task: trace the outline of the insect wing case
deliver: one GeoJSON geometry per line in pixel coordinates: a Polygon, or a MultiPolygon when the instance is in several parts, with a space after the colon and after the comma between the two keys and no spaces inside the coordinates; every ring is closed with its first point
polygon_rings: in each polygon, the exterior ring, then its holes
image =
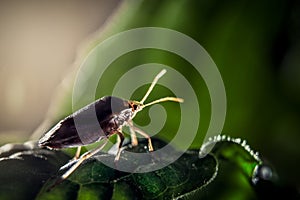
{"type": "Polygon", "coordinates": [[[128,101],[116,97],[106,96],[90,104],[79,110],[62,120],[49,131],[40,139],[39,144],[41,146],[45,146],[51,148],[57,149],[62,148],[75,147],[90,144],[98,141],[102,138],[107,136],[106,128],[108,123],[113,116],[119,114],[122,110],[130,108],[128,101]]]}

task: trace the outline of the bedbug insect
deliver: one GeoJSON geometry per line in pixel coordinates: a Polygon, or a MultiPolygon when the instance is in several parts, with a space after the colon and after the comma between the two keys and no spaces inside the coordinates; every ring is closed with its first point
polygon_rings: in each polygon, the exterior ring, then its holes
{"type": "Polygon", "coordinates": [[[148,147],[149,151],[153,151],[153,149],[150,136],[140,129],[134,126],[132,120],[138,112],[144,108],[157,103],[168,101],[183,102],[183,99],[174,97],[167,97],[156,100],[146,104],[144,103],[157,82],[166,72],[164,68],[154,79],[145,95],[141,101],[137,101],[125,100],[117,97],[109,96],[101,98],[74,113],[62,120],[43,136],[38,142],[40,147],[46,147],[52,149],[57,149],[74,147],[78,147],[77,151],[72,163],[72,167],[67,170],[61,177],[61,181],[65,179],[85,160],[96,154],[98,152],[106,145],[110,136],[114,134],[118,134],[118,151],[115,158],[115,162],[119,159],[124,138],[122,131],[122,126],[128,126],[130,130],[132,145],[137,145],[136,132],[148,139],[148,147]],[[105,142],[100,146],[92,150],[87,152],[80,156],[80,150],[82,146],[94,143],[101,140],[105,140],[105,142]],[[85,123],[75,124],[75,122],[78,118],[83,119],[85,123]],[[98,123],[91,123],[92,119],[95,115],[95,111],[98,123]]]}

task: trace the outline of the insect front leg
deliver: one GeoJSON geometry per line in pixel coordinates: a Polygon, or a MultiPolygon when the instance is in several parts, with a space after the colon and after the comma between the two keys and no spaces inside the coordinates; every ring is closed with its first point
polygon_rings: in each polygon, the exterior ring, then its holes
{"type": "Polygon", "coordinates": [[[122,147],[124,140],[124,136],[122,132],[118,131],[116,133],[118,136],[118,150],[114,161],[117,162],[119,160],[121,152],[122,152],[122,147]]]}
{"type": "Polygon", "coordinates": [[[129,126],[130,134],[131,138],[131,142],[132,146],[137,146],[138,144],[138,142],[136,134],[133,128],[132,129],[133,125],[133,122],[131,121],[128,122],[129,126]]]}
{"type": "Polygon", "coordinates": [[[148,139],[148,148],[150,152],[154,150],[153,149],[151,138],[149,135],[142,130],[134,126],[133,125],[132,123],[128,123],[128,124],[131,130],[132,129],[134,132],[138,133],[147,139],[148,139]]]}

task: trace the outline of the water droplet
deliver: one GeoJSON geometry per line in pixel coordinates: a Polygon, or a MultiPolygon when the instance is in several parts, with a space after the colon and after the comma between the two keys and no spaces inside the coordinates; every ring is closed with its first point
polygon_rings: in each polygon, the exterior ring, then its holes
{"type": "Polygon", "coordinates": [[[271,180],[273,177],[273,172],[271,168],[269,166],[265,165],[257,165],[254,170],[253,177],[252,176],[252,181],[255,185],[256,183],[257,185],[258,181],[263,180],[271,180]]]}
{"type": "Polygon", "coordinates": [[[244,141],[240,144],[243,146],[247,145],[246,144],[246,140],[242,140],[244,141]]]}

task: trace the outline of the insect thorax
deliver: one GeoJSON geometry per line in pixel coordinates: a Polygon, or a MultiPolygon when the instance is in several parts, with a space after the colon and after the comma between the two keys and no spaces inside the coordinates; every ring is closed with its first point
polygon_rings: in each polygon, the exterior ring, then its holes
{"type": "Polygon", "coordinates": [[[113,118],[113,119],[119,128],[120,127],[122,126],[125,125],[125,123],[132,119],[133,115],[133,113],[132,109],[126,109],[122,111],[117,115],[113,118]]]}

